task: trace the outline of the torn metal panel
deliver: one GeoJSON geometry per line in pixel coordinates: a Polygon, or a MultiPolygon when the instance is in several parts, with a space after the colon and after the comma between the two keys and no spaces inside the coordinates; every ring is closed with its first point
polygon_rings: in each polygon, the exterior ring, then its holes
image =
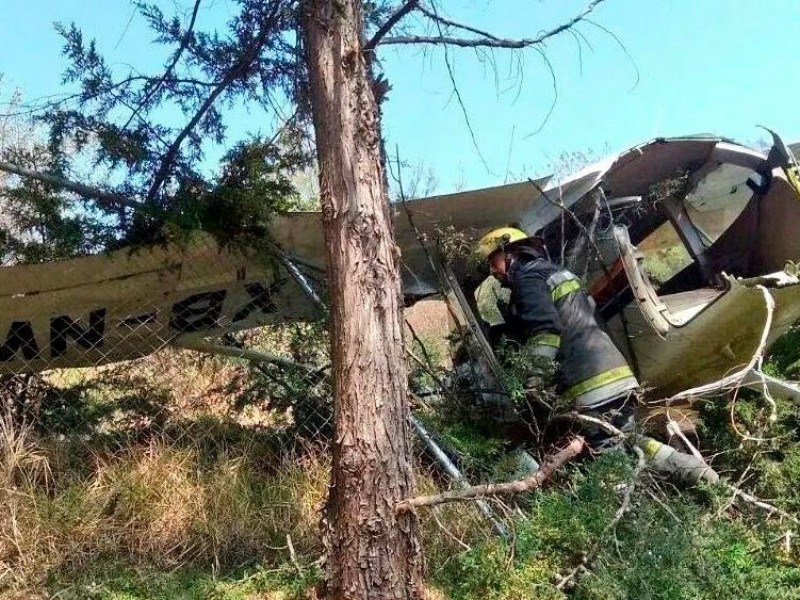
{"type": "MultiPolygon", "coordinates": [[[[683,390],[710,383],[748,364],[757,349],[767,314],[762,292],[753,285],[746,285],[732,278],[727,291],[714,293],[710,290],[699,290],[692,303],[684,301],[684,310],[690,309],[695,313],[692,318],[683,320],[683,325],[670,327],[666,334],[660,334],[652,327],[638,304],[632,303],[608,323],[610,331],[617,340],[627,340],[626,344],[621,348],[634,356],[639,377],[644,386],[651,389],[650,397],[654,399],[673,395],[683,390]],[[626,337],[623,325],[623,320],[629,333],[626,337]]],[[[800,283],[770,289],[776,305],[768,345],[800,318],[800,283]]],[[[667,296],[662,298],[668,307],[671,299],[667,296]]]]}
{"type": "Polygon", "coordinates": [[[800,386],[799,384],[783,380],[753,369],[746,376],[742,384],[759,391],[766,387],[771,395],[800,401],[800,386]]]}

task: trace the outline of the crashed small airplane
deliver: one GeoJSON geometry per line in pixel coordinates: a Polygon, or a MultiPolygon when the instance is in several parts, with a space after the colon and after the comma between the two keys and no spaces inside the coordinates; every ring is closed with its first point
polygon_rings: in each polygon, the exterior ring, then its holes
{"type": "MultiPolygon", "coordinates": [[[[800,390],[761,373],[759,356],[800,318],[800,282],[795,261],[800,258],[800,175],[792,152],[775,133],[772,146],[766,154],[722,138],[704,135],[651,141],[587,167],[562,182],[529,181],[527,206],[519,211],[520,184],[432,199],[410,203],[411,211],[424,212],[423,204],[443,203],[472,204],[485,197],[485,217],[494,223],[467,221],[454,215],[454,228],[478,228],[479,234],[506,221],[540,236],[553,259],[581,276],[610,332],[654,400],[722,382],[733,373],[741,373],[745,382],[767,385],[771,391],[800,398],[800,390]]],[[[475,292],[476,309],[487,326],[495,325],[500,317],[496,308],[497,284],[489,278],[475,292]]]]}
{"type": "MultiPolygon", "coordinates": [[[[588,167],[557,185],[536,189],[561,211],[559,218],[525,223],[530,230],[538,230],[553,258],[582,276],[613,338],[653,396],[664,397],[714,382],[749,365],[749,380],[764,379],[753,361],[800,318],[800,283],[794,261],[800,258],[800,180],[793,154],[774,133],[774,144],[766,155],[721,138],[705,136],[654,140],[588,167]]],[[[795,395],[797,390],[767,377],[768,383],[778,391],[795,395]]]]}
{"type": "MultiPolygon", "coordinates": [[[[757,357],[800,318],[800,279],[792,261],[800,259],[800,173],[790,149],[773,133],[773,146],[765,153],[719,137],[706,135],[654,140],[587,167],[562,182],[547,178],[394,204],[396,240],[402,251],[404,292],[409,301],[439,293],[445,281],[479,337],[497,320],[485,298],[492,286],[480,283],[463,264],[443,265],[432,241],[444,230],[476,237],[499,225],[514,224],[541,237],[553,258],[583,278],[612,336],[655,399],[716,382],[733,372],[749,371],[747,376],[764,384],[757,357]]],[[[212,336],[280,321],[315,318],[314,293],[324,275],[324,243],[319,213],[293,213],[277,218],[273,228],[275,244],[283,251],[282,262],[268,262],[248,254],[220,249],[205,236],[181,247],[153,247],[38,265],[0,268],[0,363],[0,374],[102,364],[144,356],[167,344],[194,346],[212,336]]],[[[800,388],[767,378],[777,390],[800,397],[800,388]]]]}

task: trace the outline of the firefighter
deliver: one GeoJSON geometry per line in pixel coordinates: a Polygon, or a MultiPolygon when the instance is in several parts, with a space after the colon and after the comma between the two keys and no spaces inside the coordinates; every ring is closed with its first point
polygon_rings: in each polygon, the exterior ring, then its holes
{"type": "MultiPolygon", "coordinates": [[[[547,260],[541,242],[517,228],[505,227],[488,232],[478,243],[477,250],[481,257],[488,261],[491,275],[511,291],[506,303],[498,303],[505,324],[505,332],[523,346],[527,356],[535,358],[530,362],[549,361],[555,362],[557,377],[557,390],[578,412],[602,419],[624,432],[632,432],[639,382],[623,356],[595,318],[595,302],[583,288],[577,276],[547,260]]],[[[719,475],[700,458],[684,453],[643,435],[632,434],[632,438],[657,470],[687,482],[717,481],[719,475]]],[[[531,364],[526,388],[541,389],[554,370],[531,364]]],[[[589,444],[599,450],[616,441],[604,429],[589,426],[586,431],[589,444]]]]}
{"type": "MultiPolygon", "coordinates": [[[[595,318],[595,306],[593,300],[582,288],[577,276],[547,260],[538,241],[517,228],[505,227],[488,232],[478,243],[478,252],[489,264],[490,272],[511,294],[503,315],[506,333],[522,345],[527,355],[556,362],[557,390],[576,410],[604,418],[619,428],[630,428],[639,384],[625,359],[595,318]]],[[[532,365],[526,388],[537,388],[547,383],[549,370],[532,365]]]]}

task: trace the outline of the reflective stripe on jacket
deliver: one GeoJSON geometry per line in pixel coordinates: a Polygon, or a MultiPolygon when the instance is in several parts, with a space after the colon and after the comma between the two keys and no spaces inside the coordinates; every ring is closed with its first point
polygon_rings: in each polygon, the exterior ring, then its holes
{"type": "Polygon", "coordinates": [[[595,408],[637,387],[638,381],[620,352],[597,322],[594,301],[581,287],[579,279],[573,274],[542,258],[532,251],[521,250],[507,272],[511,296],[507,321],[517,340],[532,348],[534,354],[553,358],[559,363],[559,386],[563,395],[578,407],[584,409],[595,408]]]}

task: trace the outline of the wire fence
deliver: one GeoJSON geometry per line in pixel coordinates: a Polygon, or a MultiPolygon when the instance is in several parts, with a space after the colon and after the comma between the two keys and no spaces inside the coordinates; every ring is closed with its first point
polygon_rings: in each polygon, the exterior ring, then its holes
{"type": "MultiPolygon", "coordinates": [[[[311,561],[322,554],[318,525],[327,491],[332,420],[331,368],[320,273],[278,255],[267,258],[243,251],[223,250],[211,238],[197,237],[176,244],[123,250],[72,260],[16,265],[0,270],[0,437],[4,483],[0,495],[0,587],[25,585],[52,569],[83,568],[101,555],[170,567],[194,563],[216,569],[238,566],[257,560],[280,563],[295,553],[311,561]]],[[[435,304],[438,316],[433,331],[417,331],[410,319],[407,337],[414,407],[415,462],[420,491],[428,493],[511,475],[498,469],[507,449],[501,442],[483,442],[471,433],[469,413],[484,400],[495,376],[451,286],[435,304]]],[[[515,507],[494,501],[439,507],[420,515],[428,551],[457,553],[490,536],[507,535],[515,507]]]]}

